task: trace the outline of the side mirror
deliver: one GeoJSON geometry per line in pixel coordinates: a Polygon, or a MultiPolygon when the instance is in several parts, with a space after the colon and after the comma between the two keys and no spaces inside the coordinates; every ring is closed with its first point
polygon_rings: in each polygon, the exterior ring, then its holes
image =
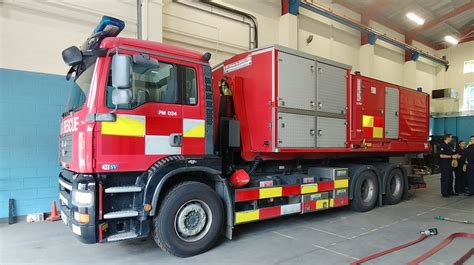
{"type": "Polygon", "coordinates": [[[112,103],[117,106],[117,105],[121,105],[130,104],[132,101],[132,93],[131,89],[119,89],[115,88],[112,92],[112,103]]]}
{"type": "Polygon", "coordinates": [[[112,67],[111,65],[112,73],[112,87],[119,89],[127,89],[131,88],[132,80],[132,68],[131,63],[132,61],[130,56],[121,54],[117,54],[112,57],[112,67]]]}
{"type": "Polygon", "coordinates": [[[74,66],[79,64],[81,63],[83,59],[82,52],[76,46],[72,46],[62,51],[62,54],[63,60],[66,64],[70,66],[74,66]]]}

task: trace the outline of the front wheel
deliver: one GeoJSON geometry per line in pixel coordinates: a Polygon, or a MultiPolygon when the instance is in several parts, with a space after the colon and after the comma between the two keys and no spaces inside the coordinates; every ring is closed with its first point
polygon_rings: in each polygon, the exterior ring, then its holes
{"type": "Polygon", "coordinates": [[[189,181],[182,183],[171,189],[164,199],[158,212],[158,214],[154,219],[153,237],[156,243],[165,251],[173,255],[180,257],[187,257],[199,254],[204,252],[211,248],[216,242],[219,237],[223,223],[223,206],[221,200],[214,190],[202,183],[189,181]]]}
{"type": "Polygon", "coordinates": [[[378,198],[379,191],[378,180],[376,175],[371,171],[364,171],[358,176],[356,180],[353,200],[351,201],[350,206],[352,210],[360,212],[365,212],[370,210],[374,208],[378,198]]]}

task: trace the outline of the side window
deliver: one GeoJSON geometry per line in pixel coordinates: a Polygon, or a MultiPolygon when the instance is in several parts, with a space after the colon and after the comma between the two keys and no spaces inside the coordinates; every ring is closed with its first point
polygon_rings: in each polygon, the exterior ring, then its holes
{"type": "MultiPolygon", "coordinates": [[[[197,104],[197,91],[196,70],[190,67],[168,63],[160,62],[159,67],[144,70],[139,67],[132,67],[133,71],[132,82],[132,104],[118,106],[121,109],[132,109],[148,102],[193,105],[197,104]]],[[[111,73],[109,73],[107,88],[107,106],[110,108],[115,108],[111,100],[111,96],[113,88],[111,82],[111,73]]]]}
{"type": "Polygon", "coordinates": [[[186,67],[184,67],[184,83],[183,100],[183,104],[188,105],[193,105],[197,104],[197,89],[196,72],[194,68],[186,67]]]}
{"type": "Polygon", "coordinates": [[[140,68],[133,67],[133,82],[132,93],[134,101],[138,106],[148,102],[157,102],[174,104],[178,103],[177,67],[175,65],[166,63],[161,63],[159,68],[148,69],[144,72],[139,72],[140,68]]]}

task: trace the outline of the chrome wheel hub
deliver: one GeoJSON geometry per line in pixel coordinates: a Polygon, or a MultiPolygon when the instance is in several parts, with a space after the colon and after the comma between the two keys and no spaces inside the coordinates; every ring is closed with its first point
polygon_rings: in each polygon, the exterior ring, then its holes
{"type": "Polygon", "coordinates": [[[194,242],[200,239],[206,235],[209,230],[210,226],[212,222],[212,215],[209,206],[205,203],[199,200],[191,200],[182,205],[178,211],[175,217],[175,230],[178,236],[183,240],[189,242],[194,242]]]}

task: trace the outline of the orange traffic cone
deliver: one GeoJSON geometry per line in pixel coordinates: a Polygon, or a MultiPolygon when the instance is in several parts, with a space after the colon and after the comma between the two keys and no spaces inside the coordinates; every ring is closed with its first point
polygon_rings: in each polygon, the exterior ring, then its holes
{"type": "Polygon", "coordinates": [[[60,219],[60,215],[58,214],[55,201],[53,200],[52,204],[52,208],[51,213],[47,219],[47,221],[56,221],[60,219]]]}

